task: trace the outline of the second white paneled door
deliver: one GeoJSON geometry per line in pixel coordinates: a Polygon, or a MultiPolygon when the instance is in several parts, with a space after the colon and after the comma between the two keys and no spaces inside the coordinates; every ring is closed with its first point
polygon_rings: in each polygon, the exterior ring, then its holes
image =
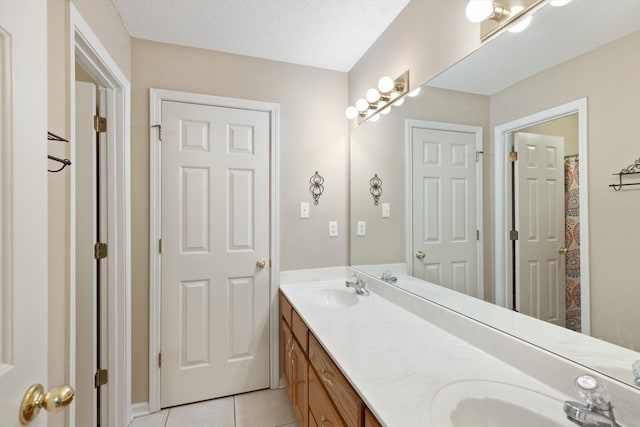
{"type": "Polygon", "coordinates": [[[483,297],[482,279],[479,273],[479,264],[478,181],[477,177],[478,159],[476,144],[477,135],[470,131],[462,131],[412,127],[412,188],[413,272],[415,276],[423,279],[475,297],[483,297]]]}
{"type": "Polygon", "coordinates": [[[269,176],[270,118],[268,112],[178,102],[162,101],[162,188],[161,219],[162,237],[161,406],[166,407],[269,387],[269,176]]]}

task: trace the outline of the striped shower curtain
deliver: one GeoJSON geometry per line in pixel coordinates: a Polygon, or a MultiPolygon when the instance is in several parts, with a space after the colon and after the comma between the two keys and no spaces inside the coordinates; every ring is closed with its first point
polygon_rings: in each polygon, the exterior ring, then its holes
{"type": "Polygon", "coordinates": [[[578,156],[565,158],[565,246],[567,250],[565,258],[566,284],[566,327],[577,332],[581,332],[581,319],[580,258],[579,195],[579,165],[578,156]]]}

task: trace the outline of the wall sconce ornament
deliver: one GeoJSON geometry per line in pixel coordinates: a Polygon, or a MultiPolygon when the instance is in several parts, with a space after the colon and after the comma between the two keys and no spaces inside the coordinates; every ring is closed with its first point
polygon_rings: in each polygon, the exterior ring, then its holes
{"type": "Polygon", "coordinates": [[[323,184],[324,182],[324,178],[318,174],[317,170],[314,175],[310,179],[310,191],[314,199],[314,205],[318,205],[320,196],[324,193],[324,188],[323,184]]]}
{"type": "Polygon", "coordinates": [[[378,176],[377,174],[374,174],[374,177],[369,181],[370,185],[370,193],[372,196],[374,200],[374,204],[377,205],[382,194],[382,181],[378,176]]]}
{"type": "Polygon", "coordinates": [[[368,120],[375,121],[379,119],[378,113],[386,114],[390,112],[391,106],[400,106],[404,101],[404,96],[408,94],[412,97],[418,93],[409,93],[409,72],[408,70],[394,80],[387,76],[381,78],[378,83],[378,87],[367,90],[364,98],[360,98],[355,102],[355,106],[350,106],[346,109],[345,114],[348,119],[353,119],[358,118],[358,124],[361,124],[368,120]]]}

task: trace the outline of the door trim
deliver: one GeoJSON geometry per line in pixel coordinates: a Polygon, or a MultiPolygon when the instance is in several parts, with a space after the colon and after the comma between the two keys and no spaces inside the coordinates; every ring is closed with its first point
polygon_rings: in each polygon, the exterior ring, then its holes
{"type": "MultiPolygon", "coordinates": [[[[114,291],[109,293],[108,332],[108,343],[109,351],[108,364],[110,384],[108,396],[109,404],[107,410],[110,427],[126,426],[131,419],[131,372],[130,337],[131,324],[130,291],[131,264],[130,191],[130,82],[76,8],[71,2],[69,6],[69,71],[68,82],[70,94],[70,119],[71,161],[75,164],[75,64],[80,63],[103,86],[109,90],[107,117],[114,131],[107,133],[107,217],[109,254],[107,287],[114,291]]],[[[76,319],[75,304],[75,228],[70,226],[69,307],[69,384],[75,384],[76,349],[75,332],[76,319]]],[[[71,166],[70,177],[70,224],[74,224],[76,203],[75,186],[76,180],[75,169],[71,166]]],[[[75,413],[69,412],[69,427],[75,427],[75,413]]]]}
{"type": "MultiPolygon", "coordinates": [[[[405,213],[405,232],[406,238],[405,257],[407,265],[407,273],[413,275],[413,238],[412,225],[413,221],[412,210],[413,199],[412,188],[413,173],[412,160],[412,138],[413,128],[418,128],[447,131],[470,133],[475,135],[476,145],[476,151],[483,152],[483,130],[481,126],[476,126],[421,120],[407,119],[405,123],[405,213]]],[[[477,191],[477,216],[476,220],[480,231],[480,236],[477,241],[478,297],[484,299],[484,265],[483,244],[484,240],[483,219],[483,157],[481,156],[476,169],[477,191]]]]}
{"type": "MultiPolygon", "coordinates": [[[[193,93],[150,88],[150,126],[161,124],[161,106],[163,101],[172,101],[269,112],[270,116],[270,244],[271,269],[270,267],[270,318],[269,322],[270,346],[270,388],[278,388],[280,384],[279,360],[278,307],[279,251],[279,104],[193,93]]],[[[160,372],[157,356],[160,351],[161,326],[161,256],[158,250],[158,242],[160,238],[161,216],[161,156],[159,130],[150,128],[150,204],[149,277],[150,281],[149,300],[149,404],[148,411],[152,413],[160,410],[160,372]]]]}
{"type": "Polygon", "coordinates": [[[508,135],[523,128],[573,114],[578,114],[579,169],[580,183],[579,193],[580,201],[580,215],[581,303],[581,313],[582,333],[590,336],[590,284],[589,261],[588,180],[587,123],[587,98],[583,98],[499,125],[494,128],[495,181],[494,186],[495,203],[494,208],[494,234],[495,251],[494,255],[495,283],[495,304],[510,308],[512,299],[512,292],[509,279],[512,274],[512,264],[508,249],[510,244],[509,235],[509,224],[511,197],[511,186],[507,177],[510,166],[508,159],[509,144],[508,135]]]}

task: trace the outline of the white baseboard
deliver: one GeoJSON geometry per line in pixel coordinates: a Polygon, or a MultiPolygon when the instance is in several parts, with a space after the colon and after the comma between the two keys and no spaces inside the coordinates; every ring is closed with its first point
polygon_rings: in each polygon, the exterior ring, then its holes
{"type": "Polygon", "coordinates": [[[149,403],[147,402],[142,402],[138,403],[135,403],[131,405],[131,414],[133,418],[149,415],[149,403]]]}

